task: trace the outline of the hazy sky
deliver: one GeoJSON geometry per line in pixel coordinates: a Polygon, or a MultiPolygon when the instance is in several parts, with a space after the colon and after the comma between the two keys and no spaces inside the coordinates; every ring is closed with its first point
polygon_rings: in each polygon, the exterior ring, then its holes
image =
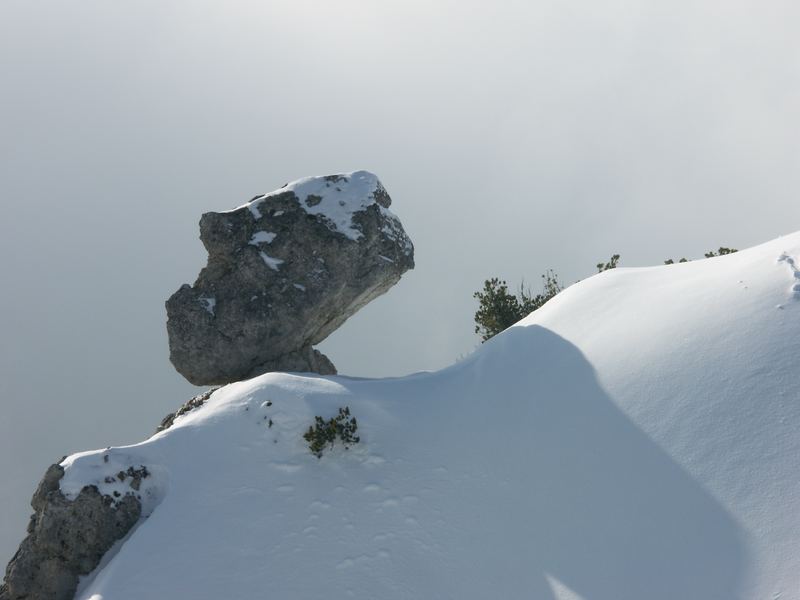
{"type": "Polygon", "coordinates": [[[536,283],[545,268],[555,268],[567,283],[589,275],[595,263],[618,251],[625,267],[657,264],[667,257],[696,257],[719,244],[744,248],[798,229],[800,169],[800,5],[795,1],[602,0],[500,1],[140,1],[136,2],[3,0],[0,4],[0,253],[0,562],[4,566],[24,534],[32,491],[48,465],[73,451],[137,442],[152,432],[160,419],[196,392],[169,365],[163,302],[184,282],[192,282],[206,260],[196,225],[203,211],[229,209],[300,176],[369,169],[381,177],[416,248],[417,268],[388,293],[357,314],[321,346],[343,374],[379,376],[440,368],[474,349],[472,293],[491,275],[536,283]]]}

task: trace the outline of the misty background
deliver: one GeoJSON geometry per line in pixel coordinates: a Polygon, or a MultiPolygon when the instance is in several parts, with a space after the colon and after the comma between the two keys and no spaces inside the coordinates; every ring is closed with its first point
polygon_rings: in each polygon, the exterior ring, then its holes
{"type": "Polygon", "coordinates": [[[800,6],[796,2],[555,0],[517,2],[272,0],[268,2],[146,1],[137,2],[4,0],[0,6],[0,418],[0,561],[3,567],[26,532],[30,496],[48,465],[75,451],[138,442],[152,433],[162,417],[199,391],[177,375],[168,360],[164,302],[182,283],[191,283],[206,260],[196,226],[203,211],[230,209],[301,176],[367,169],[379,174],[416,249],[417,266],[393,289],[358,313],[320,347],[345,375],[386,376],[441,368],[474,350],[480,339],[473,333],[474,293],[490,275],[538,286],[540,274],[553,267],[567,284],[591,274],[596,263],[620,252],[623,266],[655,265],[667,258],[695,258],[722,244],[742,249],[797,230],[800,177],[800,6]]]}

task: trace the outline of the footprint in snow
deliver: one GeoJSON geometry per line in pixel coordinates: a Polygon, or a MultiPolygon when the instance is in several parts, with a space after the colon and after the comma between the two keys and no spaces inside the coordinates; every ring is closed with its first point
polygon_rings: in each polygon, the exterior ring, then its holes
{"type": "Polygon", "coordinates": [[[800,268],[798,268],[798,264],[796,259],[785,253],[778,258],[778,262],[785,263],[790,270],[795,281],[792,285],[790,291],[795,299],[800,299],[800,268]]]}

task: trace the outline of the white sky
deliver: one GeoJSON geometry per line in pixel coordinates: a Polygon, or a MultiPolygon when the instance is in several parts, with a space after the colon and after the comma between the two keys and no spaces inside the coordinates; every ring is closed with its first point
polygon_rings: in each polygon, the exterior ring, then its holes
{"type": "Polygon", "coordinates": [[[23,536],[34,486],[49,464],[74,451],[138,441],[195,391],[168,364],[163,301],[184,282],[192,282],[206,259],[196,229],[201,212],[228,209],[301,176],[367,169],[380,175],[416,248],[417,267],[386,295],[364,309],[321,346],[343,374],[379,376],[443,367],[474,348],[472,293],[491,275],[536,283],[545,268],[555,268],[567,283],[591,274],[595,263],[618,251],[625,266],[656,264],[669,257],[696,257],[720,245],[746,247],[797,229],[800,179],[800,5],[795,2],[562,0],[514,2],[273,0],[269,2],[145,1],[133,3],[6,0],[0,6],[0,256],[0,562],[5,564],[23,536]]]}

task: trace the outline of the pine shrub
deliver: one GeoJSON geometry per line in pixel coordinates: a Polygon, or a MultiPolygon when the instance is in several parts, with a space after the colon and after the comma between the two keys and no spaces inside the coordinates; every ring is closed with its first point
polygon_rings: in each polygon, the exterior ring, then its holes
{"type": "Polygon", "coordinates": [[[479,301],[479,307],[475,315],[475,333],[481,335],[482,341],[486,341],[509,327],[543,305],[563,289],[554,270],[549,270],[542,275],[543,291],[535,295],[522,284],[517,295],[509,292],[506,281],[494,278],[485,281],[483,290],[474,293],[473,297],[479,301]]]}
{"type": "Polygon", "coordinates": [[[599,273],[609,270],[617,268],[620,258],[620,254],[615,254],[611,256],[609,261],[605,263],[601,262],[596,265],[599,273]]]}
{"type": "Polygon", "coordinates": [[[309,450],[319,459],[328,445],[332,449],[337,439],[342,443],[345,449],[349,449],[350,445],[359,443],[360,437],[356,435],[358,425],[355,417],[351,415],[350,410],[347,406],[339,409],[336,416],[326,420],[319,416],[315,416],[315,422],[303,436],[308,443],[309,450]]]}

